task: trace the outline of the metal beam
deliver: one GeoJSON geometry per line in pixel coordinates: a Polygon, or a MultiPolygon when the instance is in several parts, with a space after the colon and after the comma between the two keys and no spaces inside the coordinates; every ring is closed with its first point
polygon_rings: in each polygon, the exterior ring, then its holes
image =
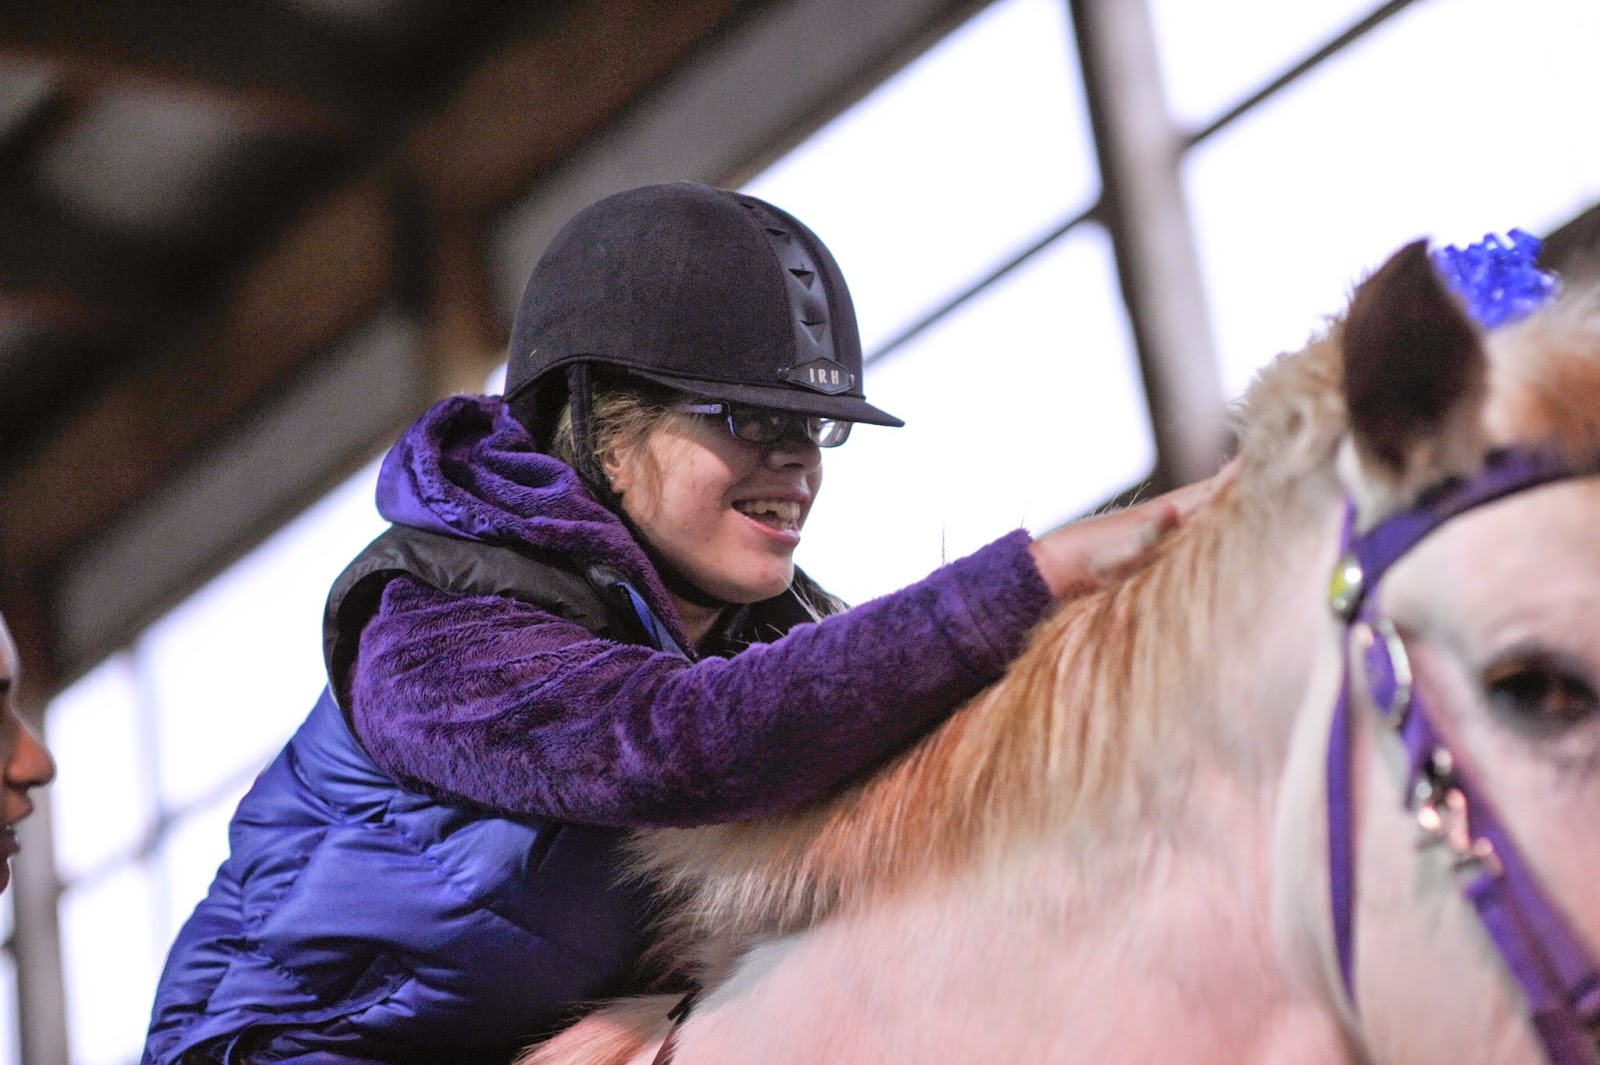
{"type": "Polygon", "coordinates": [[[1224,398],[1195,243],[1179,172],[1183,138],[1166,105],[1158,56],[1146,0],[1069,0],[1084,79],[1085,95],[1098,150],[1103,188],[1101,213],[1111,232],[1120,281],[1141,366],[1158,456],[1153,487],[1158,489],[1196,480],[1216,470],[1228,441],[1224,398]]]}
{"type": "Polygon", "coordinates": [[[60,94],[82,103],[125,91],[161,91],[203,98],[238,115],[242,126],[255,130],[341,140],[350,137],[353,123],[323,103],[305,95],[269,84],[247,85],[231,84],[200,75],[190,68],[152,58],[137,60],[84,47],[81,42],[61,40],[47,43],[30,43],[6,37],[0,28],[0,61],[58,71],[60,94]]]}
{"type": "MultiPolygon", "coordinates": [[[[365,128],[397,106],[396,86],[408,83],[393,76],[402,59],[372,42],[351,41],[347,35],[275,0],[232,0],[226,3],[196,3],[189,0],[38,0],[29,3],[0,5],[0,45],[17,52],[55,60],[98,77],[114,77],[129,73],[202,91],[236,94],[310,115],[330,115],[339,123],[365,128]]],[[[439,32],[470,32],[473,14],[481,23],[513,4],[473,5],[490,11],[451,11],[451,4],[434,4],[439,32]]],[[[408,86],[421,87],[420,79],[412,78],[408,86]]]]}
{"type": "MultiPolygon", "coordinates": [[[[69,1059],[61,941],[58,918],[59,885],[54,872],[50,795],[47,790],[36,797],[35,813],[16,827],[23,853],[12,862],[15,917],[11,946],[17,965],[18,1020],[21,1060],[32,1065],[67,1065],[69,1059]]],[[[19,709],[34,728],[41,728],[43,703],[19,703],[19,709]]]]}
{"type": "Polygon", "coordinates": [[[480,217],[508,205],[538,178],[611,121],[645,89],[670,72],[742,7],[737,0],[612,0],[606,3],[572,3],[558,28],[510,41],[468,76],[434,118],[407,136],[399,156],[406,170],[429,190],[442,215],[465,214],[480,217]]]}
{"type": "Polygon", "coordinates": [[[52,603],[60,655],[68,670],[75,673],[124,644],[128,636],[193,589],[204,577],[235,560],[244,545],[258,539],[264,524],[286,521],[334,486],[329,476],[351,470],[370,457],[368,445],[412,417],[423,391],[415,324],[403,316],[385,313],[326,354],[277,399],[269,418],[232,432],[224,446],[206,452],[89,542],[60,576],[52,603]]]}

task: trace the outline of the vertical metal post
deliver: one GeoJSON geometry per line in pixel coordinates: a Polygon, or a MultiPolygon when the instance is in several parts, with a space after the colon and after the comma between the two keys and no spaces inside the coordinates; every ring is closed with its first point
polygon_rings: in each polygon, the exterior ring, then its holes
{"type": "Polygon", "coordinates": [[[1180,178],[1182,138],[1166,102],[1147,0],[1069,0],[1091,124],[1096,142],[1103,189],[1100,213],[1110,229],[1122,290],[1139,356],[1157,449],[1156,488],[1166,488],[1200,478],[1216,470],[1227,444],[1225,405],[1193,233],[1180,178]]]}
{"type": "MultiPolygon", "coordinates": [[[[17,827],[22,853],[12,861],[15,923],[12,944],[17,965],[18,1012],[21,1059],[27,1065],[67,1065],[69,1059],[62,954],[58,915],[59,890],[52,845],[50,789],[37,793],[35,813],[17,827]]],[[[19,707],[27,721],[42,735],[42,712],[35,708],[19,707]]]]}

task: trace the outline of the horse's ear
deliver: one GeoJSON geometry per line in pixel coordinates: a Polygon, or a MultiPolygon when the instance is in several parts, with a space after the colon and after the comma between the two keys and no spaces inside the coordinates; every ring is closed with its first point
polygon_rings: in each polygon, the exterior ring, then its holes
{"type": "Polygon", "coordinates": [[[1538,256],[1538,264],[1540,268],[1561,277],[1564,285],[1575,288],[1600,283],[1600,204],[1597,204],[1549,234],[1543,241],[1538,256]]]}
{"type": "Polygon", "coordinates": [[[1423,240],[1402,248],[1357,289],[1343,327],[1344,387],[1355,450],[1370,474],[1414,487],[1461,470],[1453,468],[1478,452],[1478,415],[1486,386],[1487,364],[1479,330],[1437,274],[1423,240]]]}

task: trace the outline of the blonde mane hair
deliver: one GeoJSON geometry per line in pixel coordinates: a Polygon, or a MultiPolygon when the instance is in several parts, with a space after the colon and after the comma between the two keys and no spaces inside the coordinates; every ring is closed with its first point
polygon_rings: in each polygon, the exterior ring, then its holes
{"type": "Polygon", "coordinates": [[[920,879],[959,868],[1021,836],[1139,799],[1139,769],[1170,732],[1186,701],[1184,693],[1207,668],[1211,612],[1183,605],[1218,602],[1229,583],[1260,580],[1258,548],[1284,513],[1284,496],[1303,490],[1311,473],[1327,470],[1344,427],[1336,339],[1325,337],[1297,356],[1281,358],[1261,373],[1244,406],[1239,477],[1208,509],[1169,537],[1156,562],[1115,588],[1066,603],[1042,623],[1006,675],[909,752],[847,792],[804,811],[763,822],[643,833],[635,847],[640,869],[655,875],[676,900],[666,950],[678,952],[692,944],[733,946],[753,936],[786,933],[920,879]]]}

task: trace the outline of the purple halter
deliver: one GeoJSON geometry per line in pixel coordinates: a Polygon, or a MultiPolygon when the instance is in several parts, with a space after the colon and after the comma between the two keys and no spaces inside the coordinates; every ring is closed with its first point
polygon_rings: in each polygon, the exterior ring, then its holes
{"type": "MultiPolygon", "coordinates": [[[[1468,773],[1436,731],[1431,710],[1415,688],[1404,644],[1391,622],[1378,611],[1371,593],[1390,566],[1441,524],[1470,509],[1532,487],[1598,471],[1573,468],[1547,454],[1514,449],[1495,456],[1478,476],[1435,492],[1421,504],[1390,517],[1362,535],[1354,531],[1353,508],[1347,505],[1342,553],[1330,590],[1330,604],[1346,625],[1346,638],[1359,641],[1363,676],[1383,724],[1400,738],[1408,757],[1405,804],[1414,811],[1431,844],[1444,844],[1453,853],[1455,868],[1466,876],[1461,886],[1527,1000],[1533,1025],[1553,1065],[1600,1065],[1600,969],[1566,921],[1545,896],[1477,780],[1468,773]]],[[[1332,721],[1327,760],[1329,860],[1333,924],[1342,981],[1353,1005],[1354,865],[1349,733],[1351,670],[1347,668],[1332,721]]]]}

